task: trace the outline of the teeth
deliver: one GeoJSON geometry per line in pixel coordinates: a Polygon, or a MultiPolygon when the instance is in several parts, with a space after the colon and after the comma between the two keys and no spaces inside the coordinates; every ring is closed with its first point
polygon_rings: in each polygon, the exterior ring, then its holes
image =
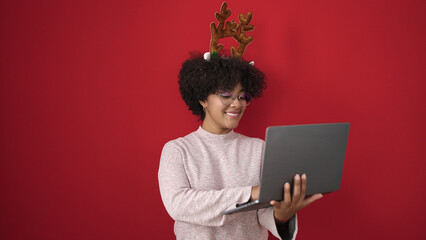
{"type": "Polygon", "coordinates": [[[225,113],[228,115],[233,116],[237,116],[239,114],[237,113],[225,113]]]}

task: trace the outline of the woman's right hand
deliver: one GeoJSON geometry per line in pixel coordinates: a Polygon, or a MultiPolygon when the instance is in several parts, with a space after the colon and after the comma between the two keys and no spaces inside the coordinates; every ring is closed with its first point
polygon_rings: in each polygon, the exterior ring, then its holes
{"type": "Polygon", "coordinates": [[[255,201],[259,199],[259,195],[260,185],[256,185],[258,186],[252,186],[250,201],[250,202],[255,201]]]}

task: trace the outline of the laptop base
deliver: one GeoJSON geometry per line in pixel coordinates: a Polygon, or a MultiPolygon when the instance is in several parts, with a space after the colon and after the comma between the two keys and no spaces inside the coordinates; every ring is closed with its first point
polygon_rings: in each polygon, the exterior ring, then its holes
{"type": "Polygon", "coordinates": [[[242,212],[246,211],[255,210],[263,208],[268,208],[266,207],[272,206],[268,203],[260,203],[259,200],[256,200],[256,201],[244,204],[237,207],[233,209],[228,210],[222,213],[224,215],[226,215],[234,213],[242,212]]]}

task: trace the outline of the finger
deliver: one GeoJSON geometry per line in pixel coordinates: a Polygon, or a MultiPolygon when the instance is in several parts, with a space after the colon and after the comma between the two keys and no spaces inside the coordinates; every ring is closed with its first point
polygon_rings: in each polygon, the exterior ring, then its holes
{"type": "Polygon", "coordinates": [[[305,199],[303,203],[303,207],[305,207],[314,202],[322,198],[323,196],[323,194],[315,194],[311,196],[310,197],[305,199]]]}
{"type": "Polygon", "coordinates": [[[280,202],[273,200],[271,200],[270,202],[270,206],[271,205],[275,207],[280,207],[280,202]]]}
{"type": "Polygon", "coordinates": [[[300,199],[302,202],[305,198],[306,191],[307,185],[307,178],[306,174],[303,174],[301,177],[301,194],[300,199]]]}
{"type": "Polygon", "coordinates": [[[289,183],[285,183],[284,186],[284,198],[283,202],[285,206],[290,206],[292,201],[291,200],[290,188],[290,184],[289,183]]]}
{"type": "Polygon", "coordinates": [[[299,201],[300,197],[300,193],[301,189],[300,184],[301,181],[300,176],[299,174],[296,174],[294,178],[293,195],[292,201],[293,203],[297,203],[299,201]]]}

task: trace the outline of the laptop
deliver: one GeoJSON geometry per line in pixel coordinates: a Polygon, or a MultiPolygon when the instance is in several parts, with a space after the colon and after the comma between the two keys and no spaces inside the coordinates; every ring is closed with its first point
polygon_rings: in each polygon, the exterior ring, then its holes
{"type": "Polygon", "coordinates": [[[283,201],[283,187],[284,183],[289,182],[293,187],[293,179],[296,174],[307,173],[307,183],[306,196],[312,195],[318,193],[328,193],[338,190],[340,187],[347,144],[350,123],[332,123],[330,124],[317,124],[268,127],[266,131],[266,139],[264,148],[260,188],[259,199],[255,201],[240,205],[235,208],[223,212],[224,215],[240,212],[265,208],[270,206],[269,202],[273,200],[283,201]]]}

